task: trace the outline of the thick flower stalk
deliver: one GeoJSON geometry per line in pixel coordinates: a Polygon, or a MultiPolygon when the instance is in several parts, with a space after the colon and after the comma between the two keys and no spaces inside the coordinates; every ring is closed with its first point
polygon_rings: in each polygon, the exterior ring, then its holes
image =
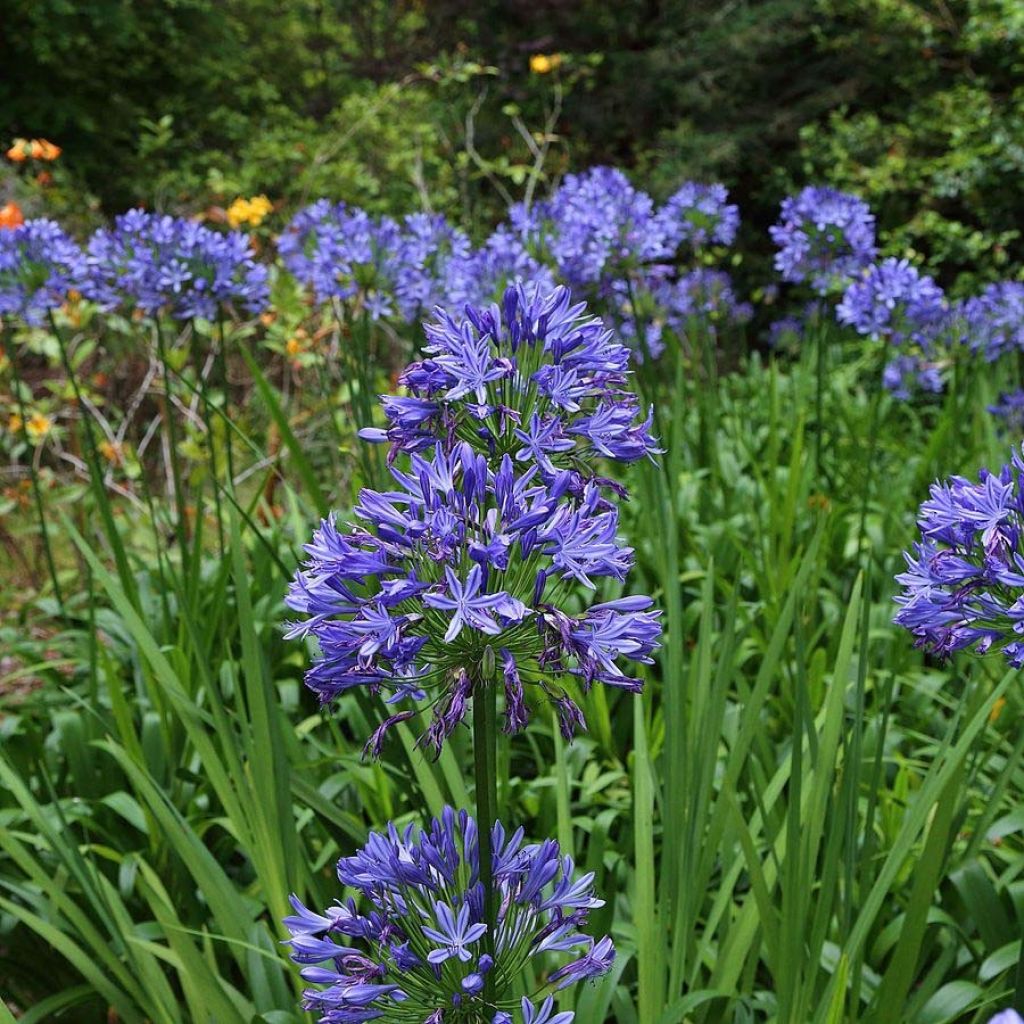
{"type": "Polygon", "coordinates": [[[875,219],[867,204],[858,197],[829,188],[810,186],[782,201],[780,221],[770,228],[770,234],[778,249],[775,259],[775,267],[785,281],[797,283],[808,281],[816,292],[823,295],[842,288],[875,258],[875,219]]]}
{"type": "Polygon", "coordinates": [[[139,309],[152,316],[164,311],[179,320],[200,318],[213,321],[225,308],[241,309],[256,316],[269,305],[268,268],[256,261],[249,237],[240,232],[219,232],[190,220],[135,209],[116,218],[114,228],[97,230],[87,244],[83,295],[108,310],[120,308],[130,311],[139,309]]]}
{"type": "Polygon", "coordinates": [[[650,431],[652,415],[642,418],[636,396],[628,389],[630,350],[615,341],[600,319],[588,315],[584,304],[572,304],[567,288],[548,291],[534,283],[507,288],[501,304],[483,308],[466,307],[459,319],[439,309],[434,321],[426,325],[426,359],[411,365],[399,379],[411,394],[382,398],[388,428],[363,430],[366,439],[391,443],[391,456],[427,449],[440,442],[448,449],[463,441],[497,465],[506,454],[518,464],[536,465],[543,479],[552,480],[559,469],[571,471],[570,489],[577,493],[595,475],[594,460],[600,457],[630,463],[659,451],[650,431]]]}
{"type": "Polygon", "coordinates": [[[374,1020],[396,1024],[570,1024],[574,1014],[554,1012],[553,993],[607,972],[616,954],[610,937],[596,940],[584,933],[589,911],[604,905],[594,894],[592,874],[575,877],[573,860],[553,840],[527,845],[521,829],[509,836],[499,822],[491,829],[491,863],[498,910],[491,927],[484,916],[477,823],[466,813],[448,809],[425,830],[389,825],[385,833],[372,833],[364,849],[337,862],[339,882],[357,892],[358,898],[336,903],[322,912],[311,911],[293,896],[294,915],[285,920],[294,962],[303,965],[302,976],[312,986],[304,992],[304,1008],[319,1013],[322,1024],[352,1024],[374,1020]],[[521,996],[522,977],[536,978],[537,990],[521,996]]]}
{"type": "MultiPolygon", "coordinates": [[[[505,731],[519,732],[529,721],[527,689],[537,691],[555,705],[564,735],[571,737],[584,720],[572,694],[598,683],[637,692],[642,684],[622,671],[621,660],[649,662],[661,631],[649,597],[628,597],[581,608],[574,591],[604,577],[623,582],[633,562],[633,551],[617,543],[618,510],[603,497],[598,481],[580,483],[577,473],[557,468],[542,445],[523,467],[506,451],[495,469],[465,441],[446,452],[439,443],[426,458],[414,453],[408,472],[393,468],[394,491],[363,491],[355,511],[358,523],[341,532],[333,518],[324,521],[306,549],[309,557],[289,589],[288,606],[306,617],[292,626],[290,636],[314,636],[321,652],[305,679],[325,704],[358,685],[383,695],[388,703],[406,705],[386,719],[366,745],[378,754],[388,729],[429,707],[434,715],[423,742],[437,752],[466,715],[469,702],[482,688],[500,686],[505,696],[505,731]]],[[[547,437],[535,422],[531,428],[540,438],[547,437]]]]}
{"type": "Polygon", "coordinates": [[[914,633],[918,646],[942,657],[961,649],[972,648],[978,653],[1001,652],[1012,667],[1024,667],[1024,460],[1015,451],[1010,464],[997,473],[982,471],[977,484],[958,476],[932,485],[930,499],[921,505],[918,522],[922,538],[905,557],[909,569],[896,577],[903,589],[895,601],[901,608],[893,621],[914,633]]]}
{"type": "Polygon", "coordinates": [[[0,316],[8,315],[18,317],[35,326],[43,321],[48,313],[64,304],[71,290],[82,287],[82,251],[54,221],[43,219],[27,220],[12,230],[0,231],[0,316]]]}

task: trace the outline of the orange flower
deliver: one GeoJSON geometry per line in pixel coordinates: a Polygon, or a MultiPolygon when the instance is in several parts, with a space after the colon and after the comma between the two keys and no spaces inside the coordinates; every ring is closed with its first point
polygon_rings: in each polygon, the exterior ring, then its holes
{"type": "Polygon", "coordinates": [[[100,452],[107,461],[116,466],[121,465],[123,460],[123,453],[121,445],[104,439],[98,446],[100,452]]]}
{"type": "Polygon", "coordinates": [[[22,430],[23,425],[23,421],[20,415],[16,413],[12,413],[9,417],[7,426],[9,431],[16,434],[22,430]]]}
{"type": "Polygon", "coordinates": [[[13,229],[24,223],[24,217],[20,208],[15,202],[11,201],[0,208],[0,229],[13,229]]]}
{"type": "Polygon", "coordinates": [[[17,138],[11,147],[6,151],[6,157],[11,161],[17,163],[22,163],[27,159],[28,155],[27,151],[29,144],[24,138],[17,138]]]}
{"type": "Polygon", "coordinates": [[[300,354],[303,350],[303,345],[301,340],[298,337],[294,336],[288,339],[286,343],[286,351],[289,356],[294,358],[300,354]]]}
{"type": "Polygon", "coordinates": [[[55,160],[61,155],[62,151],[61,147],[45,139],[38,140],[33,140],[33,156],[37,156],[35,149],[38,145],[39,150],[38,157],[49,162],[55,160]]]}

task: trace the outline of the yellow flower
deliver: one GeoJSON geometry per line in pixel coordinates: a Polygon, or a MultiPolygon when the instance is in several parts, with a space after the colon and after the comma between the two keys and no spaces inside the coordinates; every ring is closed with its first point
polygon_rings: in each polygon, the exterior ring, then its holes
{"type": "Polygon", "coordinates": [[[248,199],[239,196],[231,203],[226,212],[227,221],[232,228],[236,229],[243,224],[258,226],[273,209],[272,203],[264,194],[248,199]]]}
{"type": "Polygon", "coordinates": [[[558,53],[548,55],[546,54],[535,54],[531,56],[529,61],[530,71],[535,74],[546,74],[559,68],[562,62],[562,55],[558,53]]]}
{"type": "Polygon", "coordinates": [[[22,430],[23,422],[21,416],[16,413],[12,413],[9,417],[7,426],[9,431],[16,434],[22,430]]]}
{"type": "Polygon", "coordinates": [[[994,703],[989,716],[990,723],[993,723],[997,721],[1001,715],[1007,702],[1006,697],[999,697],[994,703]]]}
{"type": "Polygon", "coordinates": [[[52,426],[52,421],[48,416],[37,412],[32,415],[27,422],[26,427],[26,431],[30,440],[35,444],[48,434],[52,426]]]}
{"type": "Polygon", "coordinates": [[[291,336],[286,343],[286,351],[289,356],[294,358],[303,351],[303,345],[301,340],[295,336],[291,336]]]}

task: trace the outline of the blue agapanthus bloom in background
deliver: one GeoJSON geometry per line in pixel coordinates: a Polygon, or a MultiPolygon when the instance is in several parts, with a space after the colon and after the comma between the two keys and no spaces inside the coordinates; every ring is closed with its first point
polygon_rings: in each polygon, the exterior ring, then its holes
{"type": "MultiPolygon", "coordinates": [[[[486,305],[501,298],[508,286],[519,282],[528,281],[546,291],[554,290],[555,282],[552,271],[531,254],[520,231],[509,224],[502,224],[493,231],[481,247],[473,252],[465,269],[472,283],[474,298],[469,300],[477,305],[486,305]]],[[[462,302],[452,302],[454,308],[461,308],[462,302]]]]}
{"type": "Polygon", "coordinates": [[[988,285],[979,296],[972,297],[961,303],[956,312],[963,338],[973,351],[982,354],[987,361],[994,361],[1007,352],[1024,351],[1024,282],[1006,281],[988,285]]]}
{"type": "Polygon", "coordinates": [[[503,454],[495,469],[465,441],[446,452],[439,443],[427,458],[414,453],[407,471],[393,469],[394,490],[362,492],[355,510],[356,524],[342,532],[333,517],[324,521],[307,548],[308,559],[293,581],[286,603],[306,617],[292,626],[290,636],[314,636],[320,651],[305,680],[325,704],[358,685],[384,695],[389,704],[411,704],[388,717],[368,743],[368,751],[379,753],[386,731],[425,707],[433,710],[432,722],[422,741],[436,752],[464,718],[477,686],[500,686],[505,694],[505,731],[517,732],[528,723],[527,687],[540,692],[554,705],[567,739],[584,723],[570,689],[588,691],[595,681],[637,693],[642,682],[623,673],[620,660],[649,662],[661,629],[648,597],[627,597],[580,608],[573,592],[604,577],[623,582],[633,563],[633,551],[617,542],[618,512],[593,481],[578,487],[572,471],[560,470],[551,460],[564,452],[535,413],[523,429],[519,452],[503,454]]]}
{"type": "Polygon", "coordinates": [[[449,224],[444,215],[417,213],[405,217],[401,223],[391,274],[394,284],[395,299],[401,317],[409,323],[417,321],[436,306],[444,304],[461,305],[476,298],[478,285],[471,260],[471,244],[465,233],[449,224]]]}
{"type": "Polygon", "coordinates": [[[770,234],[778,249],[774,265],[785,281],[797,283],[807,281],[820,294],[825,294],[845,287],[853,277],[873,260],[876,254],[875,235],[875,219],[867,203],[855,196],[826,187],[809,186],[795,196],[788,197],[782,202],[780,221],[770,228],[770,234]]]}
{"type": "Polygon", "coordinates": [[[959,476],[932,485],[930,499],[921,505],[918,522],[922,538],[906,556],[908,570],[896,577],[903,589],[896,599],[900,609],[894,621],[916,635],[918,645],[941,657],[969,646],[979,653],[999,650],[1015,668],[1024,666],[1024,463],[1016,451],[1010,464],[997,473],[982,471],[977,484],[959,476]]]}
{"type": "Polygon", "coordinates": [[[720,183],[704,184],[690,181],[683,184],[666,202],[657,213],[656,223],[663,237],[662,245],[666,254],[673,253],[684,245],[697,249],[713,246],[731,246],[735,240],[740,221],[739,206],[728,202],[728,190],[720,183]]]}
{"type": "Polygon", "coordinates": [[[480,878],[478,825],[470,815],[447,808],[427,829],[387,827],[385,832],[371,833],[364,849],[337,862],[338,880],[359,896],[315,912],[292,896],[295,913],[284,921],[290,935],[291,955],[312,987],[304,992],[304,1008],[320,1013],[323,1024],[355,1024],[372,1020],[440,1024],[451,1021],[527,1024],[570,1024],[574,1015],[555,1013],[551,994],[607,972],[616,954],[610,937],[595,940],[584,932],[589,912],[604,904],[594,894],[592,873],[574,878],[574,862],[553,840],[527,845],[521,829],[509,836],[499,822],[491,829],[496,921],[492,935],[484,919],[484,891],[480,878]],[[538,990],[521,995],[524,975],[534,979],[538,990]]]}
{"type": "Polygon", "coordinates": [[[1024,434],[1024,389],[1015,391],[1002,393],[996,403],[988,407],[989,412],[1002,421],[1005,432],[1017,434],[1024,434]]]}
{"type": "Polygon", "coordinates": [[[1014,1009],[1007,1009],[995,1015],[987,1024],[1024,1024],[1024,1020],[1014,1009]]]}
{"type": "Polygon", "coordinates": [[[917,354],[900,354],[884,367],[882,380],[883,386],[899,399],[908,400],[921,393],[937,394],[944,390],[944,382],[940,364],[928,361],[917,354]]]}
{"type": "Polygon", "coordinates": [[[217,232],[194,221],[135,209],[116,218],[114,228],[97,230],[87,244],[82,294],[106,309],[139,309],[151,315],[165,310],[178,319],[202,318],[211,320],[227,307],[258,314],[269,305],[268,268],[256,261],[249,237],[242,232],[217,232]]]}
{"type": "Polygon", "coordinates": [[[402,233],[397,222],[387,217],[375,219],[362,209],[321,199],[299,212],[285,228],[278,240],[278,251],[287,270],[312,292],[318,302],[326,303],[332,300],[347,300],[359,295],[365,308],[374,319],[390,316],[395,312],[395,275],[402,233]]]}
{"type": "Polygon", "coordinates": [[[876,339],[886,340],[895,345],[916,344],[926,353],[931,350],[949,324],[950,314],[942,289],[928,275],[922,275],[907,259],[888,258],[870,266],[848,287],[835,312],[840,323],[852,325],[858,333],[876,339]]]}
{"type": "Polygon", "coordinates": [[[48,312],[59,307],[67,301],[69,291],[82,286],[82,252],[55,221],[44,219],[27,220],[14,229],[0,231],[0,315],[18,316],[33,325],[41,322],[48,312]]]}
{"type": "Polygon", "coordinates": [[[409,396],[385,396],[382,401],[389,426],[384,430],[366,429],[362,433],[365,439],[390,442],[393,454],[425,450],[439,441],[448,447],[460,440],[494,460],[510,454],[517,465],[536,465],[543,480],[553,480],[558,470],[571,471],[569,489],[577,493],[594,472],[594,460],[603,458],[630,463],[659,451],[650,431],[651,415],[643,418],[637,397],[629,389],[630,350],[616,341],[599,318],[588,315],[585,304],[573,304],[567,288],[548,290],[533,282],[508,288],[501,303],[482,308],[467,306],[457,318],[440,309],[426,328],[426,359],[413,364],[399,377],[409,396]]]}
{"type": "Polygon", "coordinates": [[[526,239],[532,254],[553,267],[557,278],[574,289],[599,290],[647,263],[666,256],[665,240],[655,221],[655,206],[650,196],[634,187],[625,174],[616,168],[597,166],[581,174],[569,174],[549,199],[532,207],[528,214],[519,206],[510,211],[513,223],[526,239]]]}
{"type": "Polygon", "coordinates": [[[753,310],[751,305],[738,299],[730,276],[727,272],[707,267],[701,267],[684,274],[675,281],[663,283],[656,291],[656,297],[664,311],[667,325],[680,334],[685,334],[694,319],[714,325],[733,325],[745,323],[751,319],[753,310]]]}

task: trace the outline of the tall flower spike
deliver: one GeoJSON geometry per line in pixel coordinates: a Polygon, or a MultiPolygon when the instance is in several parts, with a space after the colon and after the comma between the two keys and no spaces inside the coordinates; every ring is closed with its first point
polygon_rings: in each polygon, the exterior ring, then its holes
{"type": "Polygon", "coordinates": [[[363,430],[364,439],[390,442],[392,459],[400,452],[417,452],[441,442],[448,450],[456,443],[466,442],[496,465],[506,453],[520,463],[537,463],[545,480],[561,469],[571,470],[578,483],[594,476],[593,459],[599,456],[629,463],[659,451],[650,431],[651,417],[641,418],[638,401],[628,387],[630,351],[614,340],[599,318],[587,315],[585,304],[572,304],[568,289],[519,284],[507,288],[502,303],[483,308],[467,306],[459,319],[438,308],[433,322],[426,325],[426,359],[410,366],[400,378],[412,397],[384,397],[383,402],[389,428],[363,430]]]}
{"type": "Polygon", "coordinates": [[[358,893],[358,899],[335,904],[321,913],[309,910],[293,895],[294,914],[285,919],[292,958],[311,987],[304,992],[303,1008],[319,1013],[320,1024],[431,1022],[468,1021],[521,1024],[572,1024],[573,1014],[556,1012],[552,992],[606,973],[615,957],[610,937],[596,941],[584,932],[589,911],[604,905],[594,894],[592,874],[574,878],[574,862],[551,840],[527,846],[521,829],[509,836],[499,822],[491,829],[492,862],[498,909],[493,936],[484,922],[477,824],[467,813],[447,809],[424,830],[390,824],[384,833],[372,833],[363,849],[338,861],[338,880],[358,893]],[[519,986],[526,975],[537,980],[538,989],[522,998],[519,986]]]}
{"type": "Polygon", "coordinates": [[[0,231],[0,315],[19,316],[32,325],[41,322],[47,312],[66,303],[70,289],[80,288],[82,283],[82,254],[77,246],[53,220],[38,219],[26,221],[12,230],[0,231]]]}
{"type": "Polygon", "coordinates": [[[972,648],[979,654],[1000,651],[1012,667],[1024,667],[1024,459],[1015,452],[1010,463],[997,474],[982,471],[976,484],[958,476],[932,485],[930,499],[921,505],[918,522],[922,538],[905,557],[909,569],[896,577],[903,589],[895,601],[901,608],[893,620],[914,633],[918,645],[942,657],[964,648],[972,648]]]}
{"type": "MultiPolygon", "coordinates": [[[[634,554],[616,540],[618,513],[593,481],[574,489],[571,473],[557,469],[549,480],[532,458],[522,467],[506,452],[495,469],[465,441],[447,451],[438,443],[428,457],[412,454],[408,471],[392,469],[395,490],[362,492],[355,511],[358,523],[342,533],[333,518],[324,521],[306,549],[308,559],[293,581],[286,603],[304,618],[292,625],[289,636],[313,636],[321,652],[305,678],[324,704],[359,685],[384,696],[389,704],[405,703],[434,713],[423,742],[437,751],[464,718],[476,687],[504,685],[506,729],[518,732],[528,721],[527,690],[541,694],[555,705],[567,738],[583,724],[574,693],[598,682],[637,693],[643,684],[623,671],[622,662],[650,662],[661,629],[648,597],[626,597],[580,610],[571,596],[578,585],[592,590],[600,577],[625,582],[634,554]]],[[[393,714],[372,737],[367,752],[378,753],[388,728],[411,717],[408,707],[393,714]]]]}

